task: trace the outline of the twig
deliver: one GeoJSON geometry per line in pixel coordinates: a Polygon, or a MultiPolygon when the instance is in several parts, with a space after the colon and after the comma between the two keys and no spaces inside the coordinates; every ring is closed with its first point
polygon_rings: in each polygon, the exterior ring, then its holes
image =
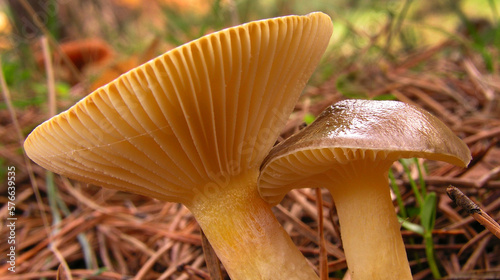
{"type": "Polygon", "coordinates": [[[457,188],[451,185],[447,188],[447,192],[449,196],[454,202],[465,210],[469,214],[498,238],[500,239],[500,225],[469,198],[464,194],[457,188]]]}

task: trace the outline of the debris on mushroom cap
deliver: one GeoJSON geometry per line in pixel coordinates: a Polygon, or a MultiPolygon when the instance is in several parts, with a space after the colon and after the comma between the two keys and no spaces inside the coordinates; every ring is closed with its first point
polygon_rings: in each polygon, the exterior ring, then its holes
{"type": "Polygon", "coordinates": [[[243,170],[258,167],[272,146],[307,81],[327,46],[332,30],[331,18],[322,13],[313,13],[306,16],[290,16],[253,22],[213,33],[172,50],[123,75],[106,86],[98,89],[71,108],[37,127],[26,140],[25,147],[28,156],[43,167],[69,177],[107,187],[146,195],[164,200],[183,202],[192,198],[197,190],[205,187],[207,182],[221,182],[243,170]]]}
{"type": "Polygon", "coordinates": [[[419,157],[447,162],[459,166],[465,167],[471,161],[471,154],[465,143],[461,140],[441,121],[429,113],[415,106],[398,101],[344,100],[329,107],[310,125],[284,141],[272,149],[262,165],[259,181],[259,190],[261,194],[269,203],[278,203],[293,185],[299,185],[300,179],[304,184],[305,177],[311,178],[332,168],[332,164],[342,164],[347,161],[359,158],[368,158],[373,161],[379,160],[391,162],[401,158],[419,157]]]}

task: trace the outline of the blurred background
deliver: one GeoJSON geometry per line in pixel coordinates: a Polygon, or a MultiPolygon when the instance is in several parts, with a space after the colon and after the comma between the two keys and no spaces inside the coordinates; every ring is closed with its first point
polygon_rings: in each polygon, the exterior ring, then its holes
{"type": "MultiPolygon", "coordinates": [[[[459,187],[498,221],[500,205],[500,152],[498,143],[500,128],[500,2],[493,0],[377,1],[273,0],[1,0],[0,5],[0,60],[3,79],[0,107],[0,254],[0,279],[205,279],[209,279],[196,222],[185,208],[173,203],[160,203],[148,198],[89,186],[48,173],[28,160],[23,154],[22,142],[32,129],[51,116],[66,109],[97,88],[113,80],[123,73],[177,46],[214,31],[250,21],[286,15],[322,11],[332,17],[334,32],[328,48],[282,134],[283,139],[297,131],[302,124],[311,122],[327,106],[345,98],[390,99],[415,104],[435,114],[469,145],[474,157],[469,169],[463,170],[446,164],[419,160],[403,160],[393,165],[390,180],[398,213],[404,223],[402,230],[415,279],[500,279],[500,241],[446,197],[445,190],[449,183],[459,187]],[[6,219],[8,215],[7,174],[9,166],[16,166],[17,265],[15,274],[7,270],[9,265],[4,257],[8,252],[6,219]],[[425,197],[432,193],[437,199],[431,205],[432,224],[422,219],[423,211],[415,199],[416,192],[425,197]]],[[[330,279],[342,279],[347,268],[343,257],[327,249],[327,256],[320,256],[319,231],[324,234],[327,248],[342,248],[333,202],[326,192],[319,208],[324,214],[325,228],[318,228],[317,200],[313,190],[300,190],[290,193],[275,213],[297,245],[317,269],[325,261],[330,279]]]]}

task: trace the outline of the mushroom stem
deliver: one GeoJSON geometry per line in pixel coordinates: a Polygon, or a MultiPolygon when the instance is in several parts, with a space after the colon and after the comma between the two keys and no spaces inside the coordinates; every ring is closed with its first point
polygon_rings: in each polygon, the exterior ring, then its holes
{"type": "Polygon", "coordinates": [[[204,193],[199,193],[188,207],[194,215],[227,271],[232,280],[245,279],[319,279],[313,268],[308,265],[300,251],[296,248],[290,238],[273,215],[270,205],[263,200],[258,193],[256,187],[258,172],[253,171],[225,180],[228,182],[207,185],[204,193]],[[207,195],[210,199],[202,198],[207,195]]]}
{"type": "Polygon", "coordinates": [[[346,259],[352,279],[412,279],[406,254],[404,243],[401,236],[400,227],[391,199],[388,184],[388,170],[392,162],[377,163],[368,161],[355,161],[345,165],[341,165],[328,175],[334,183],[329,188],[335,202],[340,224],[342,240],[346,259]]]}

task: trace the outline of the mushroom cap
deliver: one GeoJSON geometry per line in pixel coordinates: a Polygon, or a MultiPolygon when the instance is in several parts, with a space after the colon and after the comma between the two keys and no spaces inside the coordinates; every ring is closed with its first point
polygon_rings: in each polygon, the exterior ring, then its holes
{"type": "Polygon", "coordinates": [[[471,161],[471,154],[466,144],[460,139],[441,121],[429,113],[415,106],[397,101],[351,100],[344,100],[329,107],[310,125],[274,147],[264,161],[259,178],[259,191],[266,201],[273,204],[279,203],[287,192],[294,188],[313,187],[318,187],[319,175],[350,161],[359,160],[371,161],[375,165],[385,164],[389,166],[394,161],[400,158],[418,157],[447,162],[459,166],[465,167],[471,161]]]}
{"type": "MultiPolygon", "coordinates": [[[[86,67],[92,65],[97,66],[102,65],[111,60],[113,56],[112,48],[105,42],[99,39],[83,39],[65,42],[64,42],[59,45],[61,52],[67,56],[77,69],[81,71],[86,67]]],[[[43,68],[45,58],[41,50],[35,53],[35,61],[40,68],[43,68]]],[[[61,62],[62,60],[58,52],[54,52],[54,60],[61,62]]]]}
{"type": "Polygon", "coordinates": [[[174,49],[124,74],[107,85],[96,90],[69,109],[38,126],[27,138],[24,146],[28,156],[44,168],[67,177],[106,187],[145,195],[162,200],[185,203],[211,183],[223,184],[230,177],[252,167],[257,170],[272,146],[301,92],[326,48],[332,32],[331,18],[323,13],[313,13],[305,16],[288,16],[252,22],[213,33],[174,49]]]}

